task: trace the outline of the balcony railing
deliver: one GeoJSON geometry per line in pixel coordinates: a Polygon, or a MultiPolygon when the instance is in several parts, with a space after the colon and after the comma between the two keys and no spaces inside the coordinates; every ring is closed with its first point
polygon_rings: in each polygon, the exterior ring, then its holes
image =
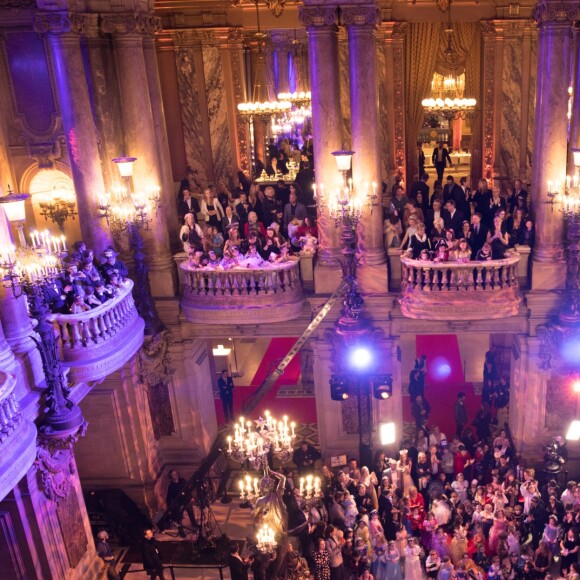
{"type": "Polygon", "coordinates": [[[521,256],[515,251],[503,260],[459,262],[433,262],[401,257],[401,294],[399,298],[402,314],[408,317],[441,320],[454,320],[458,318],[472,320],[491,318],[500,318],[517,314],[521,300],[518,282],[518,264],[521,256]]]}
{"type": "Polygon", "coordinates": [[[25,474],[34,462],[36,455],[36,438],[37,432],[33,423],[25,419],[22,415],[14,391],[16,380],[14,375],[0,370],[0,475],[0,501],[10,491],[25,474]]]}
{"type": "Polygon", "coordinates": [[[300,278],[299,262],[291,261],[272,265],[268,268],[260,269],[237,268],[226,270],[190,270],[186,261],[180,264],[182,279],[182,308],[189,321],[197,323],[228,324],[234,322],[238,324],[255,324],[261,322],[276,322],[294,319],[301,312],[304,300],[303,290],[300,278]]]}
{"type": "Polygon", "coordinates": [[[94,309],[80,314],[54,314],[50,317],[58,334],[61,357],[65,367],[70,368],[69,377],[74,382],[99,380],[122,367],[137,351],[143,342],[144,322],[139,316],[132,296],[133,282],[127,279],[115,297],[94,309]]]}

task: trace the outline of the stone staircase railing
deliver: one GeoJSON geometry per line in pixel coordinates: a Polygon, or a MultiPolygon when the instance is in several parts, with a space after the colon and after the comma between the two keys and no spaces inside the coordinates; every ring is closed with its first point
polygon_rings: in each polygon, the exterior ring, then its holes
{"type": "Polygon", "coordinates": [[[518,267],[520,255],[515,251],[503,260],[459,262],[437,262],[417,260],[401,256],[401,294],[399,298],[402,313],[407,317],[440,320],[475,320],[487,318],[500,318],[517,314],[521,300],[518,281],[518,267]]]}
{"type": "Polygon", "coordinates": [[[73,382],[84,380],[98,380],[113,372],[122,366],[132,357],[143,342],[143,320],[139,317],[132,294],[133,284],[132,280],[126,280],[123,286],[115,297],[96,308],[80,314],[53,314],[50,318],[58,335],[61,357],[65,367],[70,367],[70,377],[73,382]]]}
{"type": "Polygon", "coordinates": [[[291,261],[272,265],[268,268],[260,269],[236,268],[228,270],[193,270],[188,268],[187,261],[180,264],[182,283],[182,307],[186,316],[191,322],[220,324],[232,323],[232,313],[236,313],[235,323],[240,324],[256,324],[256,322],[273,322],[290,320],[296,317],[302,309],[304,298],[298,261],[291,261]]]}

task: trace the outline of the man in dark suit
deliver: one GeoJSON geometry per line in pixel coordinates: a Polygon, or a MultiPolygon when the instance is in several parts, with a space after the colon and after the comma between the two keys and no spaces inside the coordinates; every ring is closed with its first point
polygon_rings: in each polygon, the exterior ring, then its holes
{"type": "Polygon", "coordinates": [[[249,558],[242,558],[239,553],[239,544],[235,541],[231,543],[230,550],[230,554],[228,558],[228,565],[230,569],[231,580],[248,580],[248,572],[251,562],[249,558]]]}
{"type": "Polygon", "coordinates": [[[158,580],[165,580],[163,569],[163,564],[160,557],[160,553],[152,531],[151,529],[145,530],[142,550],[143,560],[143,566],[152,580],[160,579],[158,580]]]}
{"type": "Polygon", "coordinates": [[[444,203],[451,199],[452,199],[456,202],[456,206],[458,205],[458,201],[461,197],[460,187],[455,183],[453,176],[449,175],[446,179],[447,182],[443,190],[443,199],[444,203]]]}
{"type": "Polygon", "coordinates": [[[432,162],[435,167],[437,172],[438,180],[443,184],[443,179],[444,171],[448,164],[451,168],[453,165],[449,153],[448,149],[444,147],[443,141],[440,141],[437,148],[434,149],[432,156],[432,162]]]}
{"type": "Polygon", "coordinates": [[[192,195],[189,189],[184,189],[182,193],[183,195],[183,200],[180,201],[178,205],[178,215],[182,221],[184,217],[187,213],[192,213],[197,220],[197,215],[200,211],[199,201],[194,197],[192,195]]]}
{"type": "Polygon", "coordinates": [[[478,183],[476,191],[472,193],[470,201],[474,206],[474,212],[479,212],[482,216],[486,215],[492,195],[492,191],[488,189],[487,179],[480,179],[478,183]]]}
{"type": "Polygon", "coordinates": [[[298,201],[297,198],[296,193],[290,193],[289,202],[284,208],[283,219],[283,230],[285,234],[288,232],[288,224],[294,220],[298,220],[303,221],[307,215],[306,206],[298,201]]]}
{"type": "Polygon", "coordinates": [[[469,219],[471,215],[470,198],[471,194],[471,190],[468,184],[468,178],[463,176],[460,180],[459,188],[461,189],[461,194],[459,195],[459,199],[456,199],[456,206],[459,211],[464,214],[465,219],[469,219]]]}
{"type": "Polygon", "coordinates": [[[425,224],[428,232],[430,233],[432,228],[434,227],[434,223],[435,219],[440,218],[444,218],[443,213],[441,201],[438,199],[433,200],[432,209],[427,210],[425,217],[425,224]]]}
{"type": "Polygon", "coordinates": [[[462,227],[464,218],[463,214],[459,212],[456,208],[456,204],[454,200],[450,199],[445,204],[445,208],[442,213],[443,213],[444,224],[446,229],[451,229],[455,232],[455,237],[458,238],[462,236],[462,227]]]}
{"type": "Polygon", "coordinates": [[[228,237],[229,231],[232,227],[239,228],[239,217],[233,211],[231,207],[228,204],[225,209],[225,215],[222,219],[222,230],[224,233],[224,237],[228,237]]]}
{"type": "Polygon", "coordinates": [[[527,208],[528,193],[523,187],[523,183],[521,179],[516,179],[514,182],[514,186],[513,190],[511,194],[508,199],[509,212],[512,216],[515,209],[518,205],[518,197],[524,198],[525,202],[523,205],[527,208]]]}
{"type": "Polygon", "coordinates": [[[480,213],[476,211],[471,219],[470,232],[468,242],[472,252],[471,260],[475,260],[478,252],[486,242],[488,232],[488,228],[482,223],[482,217],[480,213]]]}
{"type": "Polygon", "coordinates": [[[423,197],[425,207],[428,203],[429,197],[429,187],[427,183],[429,176],[428,174],[424,172],[420,174],[420,180],[413,183],[411,185],[410,197],[416,201],[417,197],[417,193],[421,193],[423,197]]]}

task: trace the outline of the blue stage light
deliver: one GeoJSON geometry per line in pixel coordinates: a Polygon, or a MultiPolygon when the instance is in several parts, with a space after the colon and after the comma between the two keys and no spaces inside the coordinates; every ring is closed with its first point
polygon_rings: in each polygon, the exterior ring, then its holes
{"type": "Polygon", "coordinates": [[[437,357],[429,364],[430,368],[431,374],[435,379],[439,380],[443,380],[449,377],[451,373],[451,367],[447,359],[443,357],[437,357]]]}

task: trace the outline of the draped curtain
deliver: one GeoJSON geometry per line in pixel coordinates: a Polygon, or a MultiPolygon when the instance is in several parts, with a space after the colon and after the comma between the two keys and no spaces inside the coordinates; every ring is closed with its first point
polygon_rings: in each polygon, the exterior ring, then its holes
{"type": "Polygon", "coordinates": [[[430,93],[432,78],[437,65],[441,36],[443,32],[443,25],[439,22],[421,23],[410,23],[405,39],[405,97],[407,109],[405,130],[406,142],[407,177],[409,183],[418,170],[417,163],[416,145],[419,131],[425,118],[421,103],[423,99],[428,97],[430,93]]]}
{"type": "MultiPolygon", "coordinates": [[[[405,43],[405,90],[407,109],[406,132],[407,173],[409,181],[417,172],[416,145],[419,131],[424,121],[424,112],[421,104],[422,100],[430,95],[432,77],[434,73],[445,74],[451,72],[447,64],[444,52],[447,47],[447,36],[445,32],[445,24],[440,23],[410,23],[405,43]]],[[[476,160],[481,158],[481,34],[479,22],[462,22],[453,24],[454,31],[451,37],[451,44],[457,56],[454,66],[456,74],[465,70],[465,98],[477,98],[478,104],[475,115],[471,122],[472,130],[472,168],[481,167],[481,163],[476,160]]]]}

